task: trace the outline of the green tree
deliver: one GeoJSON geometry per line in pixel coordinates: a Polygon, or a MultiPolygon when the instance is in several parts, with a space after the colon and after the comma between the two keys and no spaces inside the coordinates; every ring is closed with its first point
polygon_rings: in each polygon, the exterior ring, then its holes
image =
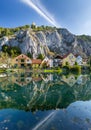
{"type": "Polygon", "coordinates": [[[43,60],[44,58],[45,57],[41,54],[39,54],[37,58],[38,59],[39,59],[43,60]]]}
{"type": "Polygon", "coordinates": [[[66,66],[70,65],[68,64],[70,63],[66,62],[66,66]]]}
{"type": "Polygon", "coordinates": [[[15,46],[16,47],[11,47],[10,51],[10,55],[13,57],[15,57],[21,54],[21,52],[20,48],[15,46]]]}
{"type": "Polygon", "coordinates": [[[33,58],[32,54],[28,52],[27,55],[29,58],[33,58]]]}
{"type": "Polygon", "coordinates": [[[76,63],[75,61],[75,65],[78,65],[77,61],[76,63]]]}

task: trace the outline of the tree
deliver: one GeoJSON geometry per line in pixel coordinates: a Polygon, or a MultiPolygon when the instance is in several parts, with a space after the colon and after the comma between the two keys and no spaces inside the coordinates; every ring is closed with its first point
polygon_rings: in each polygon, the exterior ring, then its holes
{"type": "Polygon", "coordinates": [[[33,22],[33,24],[31,24],[31,28],[34,29],[36,28],[36,26],[33,22]]]}
{"type": "Polygon", "coordinates": [[[89,63],[91,68],[91,55],[89,58],[89,63]]]}
{"type": "Polygon", "coordinates": [[[39,59],[43,60],[44,58],[45,57],[41,54],[39,54],[37,58],[38,59],[39,59]]]}
{"type": "Polygon", "coordinates": [[[75,65],[78,65],[77,61],[76,63],[75,61],[75,65]]]}
{"type": "Polygon", "coordinates": [[[68,64],[70,63],[66,62],[66,66],[70,65],[68,64]]]}
{"type": "Polygon", "coordinates": [[[15,46],[16,47],[11,47],[10,53],[12,57],[13,57],[17,56],[21,54],[21,52],[20,48],[15,46]]]}
{"type": "Polygon", "coordinates": [[[27,55],[29,58],[33,58],[32,54],[28,52],[27,55]]]}
{"type": "Polygon", "coordinates": [[[8,53],[8,55],[14,57],[20,54],[21,54],[21,52],[20,48],[15,46],[13,47],[11,47],[7,45],[3,45],[2,47],[2,51],[5,53],[8,53]]]}

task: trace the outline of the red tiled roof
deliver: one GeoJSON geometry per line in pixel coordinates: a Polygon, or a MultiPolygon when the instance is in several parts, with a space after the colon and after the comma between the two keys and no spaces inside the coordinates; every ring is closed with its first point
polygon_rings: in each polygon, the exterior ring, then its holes
{"type": "Polygon", "coordinates": [[[40,59],[33,59],[32,62],[32,64],[41,64],[42,60],[40,59]]]}

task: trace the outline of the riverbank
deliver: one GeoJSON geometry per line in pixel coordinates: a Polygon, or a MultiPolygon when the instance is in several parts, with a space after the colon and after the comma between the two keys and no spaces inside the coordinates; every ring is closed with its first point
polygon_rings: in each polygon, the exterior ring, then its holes
{"type": "Polygon", "coordinates": [[[12,72],[21,73],[29,72],[34,73],[71,73],[69,72],[74,73],[79,73],[86,72],[90,72],[90,67],[88,66],[84,66],[86,67],[76,65],[74,66],[65,66],[61,68],[57,67],[58,68],[52,68],[42,69],[38,68],[40,69],[36,68],[31,69],[27,68],[9,68],[5,69],[5,68],[0,69],[0,73],[8,73],[12,72]]]}

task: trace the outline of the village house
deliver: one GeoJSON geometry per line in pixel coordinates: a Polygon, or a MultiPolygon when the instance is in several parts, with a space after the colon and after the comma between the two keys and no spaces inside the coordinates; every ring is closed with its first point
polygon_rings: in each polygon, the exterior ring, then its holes
{"type": "Polygon", "coordinates": [[[87,65],[89,62],[89,58],[83,58],[83,65],[87,65]]]}
{"type": "Polygon", "coordinates": [[[71,66],[73,66],[74,65],[76,61],[76,57],[71,53],[70,53],[67,55],[63,56],[62,65],[63,66],[67,65],[67,64],[71,66]]]}
{"type": "Polygon", "coordinates": [[[32,62],[32,68],[39,68],[42,62],[42,60],[40,59],[33,59],[32,62]]]}
{"type": "Polygon", "coordinates": [[[22,54],[18,56],[12,60],[12,66],[17,67],[21,67],[19,68],[26,67],[31,67],[32,61],[30,58],[23,54],[22,54]]]}
{"type": "Polygon", "coordinates": [[[51,67],[49,68],[53,67],[53,60],[48,58],[49,57],[45,57],[41,64],[41,67],[43,67],[43,65],[46,65],[46,67],[51,67]]]}
{"type": "Polygon", "coordinates": [[[56,67],[63,65],[62,64],[62,56],[58,55],[54,57],[53,62],[53,66],[56,67]]]}
{"type": "Polygon", "coordinates": [[[82,57],[79,55],[78,57],[77,55],[76,61],[78,65],[82,65],[83,63],[82,57]]]}

